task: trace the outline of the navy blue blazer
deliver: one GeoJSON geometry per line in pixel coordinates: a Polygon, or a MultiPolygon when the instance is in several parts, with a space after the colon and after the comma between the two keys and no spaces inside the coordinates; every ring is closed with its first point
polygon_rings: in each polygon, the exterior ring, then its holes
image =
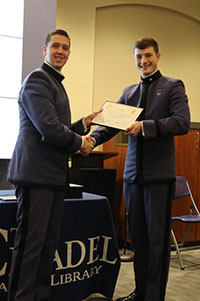
{"type": "Polygon", "coordinates": [[[45,63],[43,66],[34,71],[27,76],[22,85],[18,101],[19,106],[20,124],[19,133],[14,151],[9,167],[8,174],[8,180],[13,183],[31,184],[63,187],[66,183],[66,180],[68,155],[75,152],[80,149],[82,141],[81,135],[85,134],[83,124],[81,119],[71,125],[71,115],[68,97],[64,88],[61,82],[64,77],[45,63]]]}
{"type": "MultiPolygon", "coordinates": [[[[143,142],[142,152],[138,152],[137,147],[138,141],[138,137],[130,136],[128,138],[128,148],[126,158],[124,176],[124,180],[128,182],[134,182],[139,172],[140,174],[140,180],[143,182],[166,181],[173,181],[176,175],[175,164],[175,159],[174,136],[186,134],[189,130],[190,126],[190,114],[188,104],[188,100],[185,91],[184,85],[181,80],[169,78],[161,75],[159,71],[157,71],[157,77],[148,78],[149,84],[147,102],[145,111],[145,115],[143,120],[144,136],[141,134],[143,142]],[[138,160],[141,162],[138,172],[137,165],[138,160]],[[140,160],[137,159],[139,155],[140,160]]],[[[124,104],[139,107],[140,105],[142,93],[142,82],[129,86],[124,89],[123,93],[118,102],[124,104]]],[[[94,130],[91,136],[96,139],[96,145],[103,143],[111,138],[119,132],[119,130],[101,126],[94,130]]]]}

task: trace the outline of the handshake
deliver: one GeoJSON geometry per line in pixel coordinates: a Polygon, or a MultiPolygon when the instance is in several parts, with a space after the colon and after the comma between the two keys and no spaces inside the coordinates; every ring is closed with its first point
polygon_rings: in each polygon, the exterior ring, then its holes
{"type": "Polygon", "coordinates": [[[95,145],[95,139],[88,135],[89,136],[82,136],[83,139],[83,143],[81,148],[80,151],[82,155],[89,155],[90,151],[91,152],[95,145]]]}
{"type": "MultiPolygon", "coordinates": [[[[82,136],[83,142],[80,150],[81,154],[87,156],[91,152],[95,145],[95,139],[88,135],[89,136],[82,136]]],[[[103,111],[103,109],[99,109],[101,110],[94,112],[90,114],[84,118],[83,119],[84,125],[87,127],[91,126],[92,121],[97,115],[103,111]]]]}

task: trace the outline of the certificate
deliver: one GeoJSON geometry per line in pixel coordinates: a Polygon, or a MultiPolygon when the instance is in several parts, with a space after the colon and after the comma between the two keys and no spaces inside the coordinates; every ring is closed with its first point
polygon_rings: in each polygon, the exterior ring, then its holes
{"type": "Polygon", "coordinates": [[[127,129],[138,117],[142,111],[144,109],[140,108],[131,106],[118,103],[110,101],[105,101],[105,102],[102,107],[103,111],[96,116],[93,120],[92,123],[100,125],[102,125],[123,130],[127,129]]]}

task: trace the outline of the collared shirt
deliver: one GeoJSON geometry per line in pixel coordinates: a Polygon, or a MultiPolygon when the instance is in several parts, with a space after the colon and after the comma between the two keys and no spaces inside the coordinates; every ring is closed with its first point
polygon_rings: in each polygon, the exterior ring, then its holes
{"type": "Polygon", "coordinates": [[[46,64],[57,72],[64,77],[62,78],[64,79],[65,78],[63,74],[58,70],[51,65],[48,61],[45,61],[45,65],[46,64]]]}

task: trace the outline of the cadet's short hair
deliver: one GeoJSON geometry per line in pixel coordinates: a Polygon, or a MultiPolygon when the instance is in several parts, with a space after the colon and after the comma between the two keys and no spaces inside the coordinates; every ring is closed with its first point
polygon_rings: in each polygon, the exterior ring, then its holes
{"type": "Polygon", "coordinates": [[[157,54],[159,53],[159,47],[157,42],[152,38],[148,37],[144,37],[144,38],[137,40],[134,45],[133,50],[134,52],[136,48],[137,49],[144,49],[148,47],[151,47],[152,46],[157,54]]]}
{"type": "Polygon", "coordinates": [[[47,46],[52,36],[57,34],[62,35],[68,38],[70,42],[71,45],[71,43],[70,38],[68,34],[65,30],[59,29],[55,29],[57,30],[53,30],[48,33],[45,40],[45,46],[47,46]]]}

